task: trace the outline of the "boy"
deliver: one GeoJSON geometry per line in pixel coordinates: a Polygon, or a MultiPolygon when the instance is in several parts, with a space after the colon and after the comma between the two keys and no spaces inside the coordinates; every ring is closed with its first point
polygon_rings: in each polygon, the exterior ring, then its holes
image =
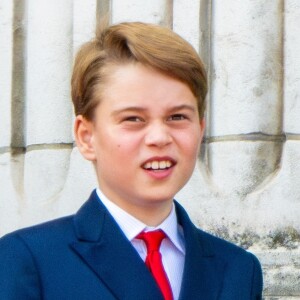
{"type": "Polygon", "coordinates": [[[207,79],[201,60],[193,48],[185,41],[170,30],[154,25],[139,23],[123,23],[98,30],[95,39],[84,45],[76,56],[72,80],[72,98],[76,114],[75,127],[76,144],[84,157],[94,163],[99,186],[76,214],[7,235],[0,240],[0,299],[168,299],[211,299],[234,300],[261,299],[262,279],[260,264],[253,255],[229,243],[212,236],[198,229],[192,224],[185,211],[173,198],[189,179],[193,171],[204,130],[204,103],[207,90],[207,79]]]}

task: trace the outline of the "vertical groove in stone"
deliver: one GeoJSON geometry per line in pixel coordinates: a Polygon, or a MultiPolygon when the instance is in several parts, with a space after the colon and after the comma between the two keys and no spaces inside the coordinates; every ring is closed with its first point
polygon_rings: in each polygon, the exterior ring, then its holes
{"type": "MultiPolygon", "coordinates": [[[[214,77],[212,73],[214,70],[212,52],[213,54],[213,49],[214,45],[212,35],[213,37],[214,27],[214,4],[216,3],[211,0],[207,0],[209,1],[209,10],[210,14],[209,23],[210,21],[209,28],[209,60],[207,61],[208,65],[208,89],[209,89],[207,97],[206,123],[206,127],[205,136],[211,136],[212,119],[213,91],[213,77],[214,77]]],[[[205,144],[205,158],[208,171],[212,170],[212,156],[211,156],[209,144],[205,144]]]]}
{"type": "Polygon", "coordinates": [[[165,17],[164,23],[168,28],[173,29],[173,12],[174,0],[166,0],[165,17]]]}
{"type": "Polygon", "coordinates": [[[96,11],[96,16],[98,21],[103,20],[101,19],[106,19],[106,20],[111,22],[111,1],[113,0],[97,0],[96,11]]]}
{"type": "MultiPolygon", "coordinates": [[[[285,50],[284,52],[285,45],[284,41],[285,37],[285,0],[281,0],[279,4],[279,10],[282,14],[279,14],[280,34],[281,41],[280,46],[280,52],[278,56],[278,62],[281,66],[280,71],[279,88],[278,92],[280,113],[277,115],[280,117],[279,124],[282,135],[284,132],[284,97],[285,75],[284,67],[285,55],[285,50]]],[[[268,179],[263,182],[262,187],[266,186],[272,180],[273,180],[281,166],[284,143],[280,143],[278,149],[277,157],[276,158],[276,162],[274,166],[274,171],[270,175],[268,179]]]]}
{"type": "MultiPolygon", "coordinates": [[[[205,66],[207,72],[208,88],[208,93],[206,99],[206,110],[205,117],[206,121],[205,136],[207,136],[209,131],[210,125],[210,105],[211,77],[210,73],[211,57],[210,53],[211,51],[211,33],[212,5],[211,0],[200,0],[200,5],[199,9],[200,9],[199,15],[200,19],[199,26],[200,24],[199,49],[199,53],[202,60],[205,66]]],[[[201,151],[201,159],[208,165],[208,148],[206,144],[203,144],[201,151]]]]}
{"type": "Polygon", "coordinates": [[[284,64],[285,60],[285,41],[284,43],[285,37],[285,0],[281,0],[280,4],[280,9],[281,13],[280,18],[280,25],[281,33],[280,31],[281,37],[280,62],[279,62],[281,66],[281,78],[279,94],[280,98],[281,110],[280,118],[281,118],[280,122],[282,134],[284,130],[284,96],[285,76],[284,64]]]}
{"type": "Polygon", "coordinates": [[[209,70],[211,57],[210,59],[210,57],[211,29],[211,9],[212,9],[211,5],[211,0],[201,0],[200,3],[200,10],[199,14],[200,20],[199,25],[200,23],[200,33],[199,40],[200,38],[199,48],[199,52],[202,59],[205,65],[207,70],[209,70]]]}
{"type": "Polygon", "coordinates": [[[11,147],[12,151],[11,170],[11,178],[13,186],[18,194],[23,195],[24,189],[24,154],[26,141],[25,140],[26,131],[25,122],[25,107],[26,103],[25,92],[25,86],[26,82],[25,75],[26,53],[26,29],[25,31],[26,14],[25,1],[21,0],[14,0],[13,5],[13,51],[12,74],[12,89],[11,96],[12,94],[11,105],[11,147]],[[23,148],[23,152],[19,150],[23,148]],[[14,149],[17,149],[15,153],[14,149]]]}
{"type": "Polygon", "coordinates": [[[25,148],[25,54],[26,56],[25,45],[26,41],[24,25],[25,19],[25,5],[24,1],[14,0],[13,23],[13,53],[12,88],[12,92],[11,119],[11,148],[25,148]]]}

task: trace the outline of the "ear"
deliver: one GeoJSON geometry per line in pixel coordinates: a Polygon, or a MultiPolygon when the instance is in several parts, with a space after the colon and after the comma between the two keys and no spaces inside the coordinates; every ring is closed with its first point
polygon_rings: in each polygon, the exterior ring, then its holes
{"type": "Polygon", "coordinates": [[[76,144],[79,150],[85,159],[92,161],[95,161],[96,159],[95,153],[93,145],[93,130],[94,132],[93,123],[89,121],[81,115],[77,115],[75,119],[74,128],[74,132],[76,144]]]}
{"type": "Polygon", "coordinates": [[[202,141],[204,134],[206,126],[206,123],[204,117],[200,120],[200,131],[201,137],[200,141],[202,141]]]}

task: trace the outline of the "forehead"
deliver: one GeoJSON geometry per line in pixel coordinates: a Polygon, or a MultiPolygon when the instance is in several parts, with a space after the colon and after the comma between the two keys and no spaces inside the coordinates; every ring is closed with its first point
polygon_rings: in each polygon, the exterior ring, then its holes
{"type": "Polygon", "coordinates": [[[165,74],[153,68],[137,63],[128,63],[130,64],[118,65],[114,65],[107,69],[105,83],[102,87],[102,99],[112,99],[116,100],[116,97],[120,102],[127,101],[139,100],[142,102],[161,100],[161,101],[169,99],[169,100],[174,99],[174,101],[180,97],[183,101],[192,99],[193,103],[197,101],[188,85],[173,77],[165,74]]]}

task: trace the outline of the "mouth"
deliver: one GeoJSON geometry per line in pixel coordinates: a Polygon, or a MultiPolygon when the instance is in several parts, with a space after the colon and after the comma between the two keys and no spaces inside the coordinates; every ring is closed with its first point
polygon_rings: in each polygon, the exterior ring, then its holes
{"type": "Polygon", "coordinates": [[[155,171],[166,170],[172,167],[176,164],[174,160],[170,159],[151,159],[153,160],[149,160],[142,165],[142,168],[146,170],[153,170],[155,171]]]}

